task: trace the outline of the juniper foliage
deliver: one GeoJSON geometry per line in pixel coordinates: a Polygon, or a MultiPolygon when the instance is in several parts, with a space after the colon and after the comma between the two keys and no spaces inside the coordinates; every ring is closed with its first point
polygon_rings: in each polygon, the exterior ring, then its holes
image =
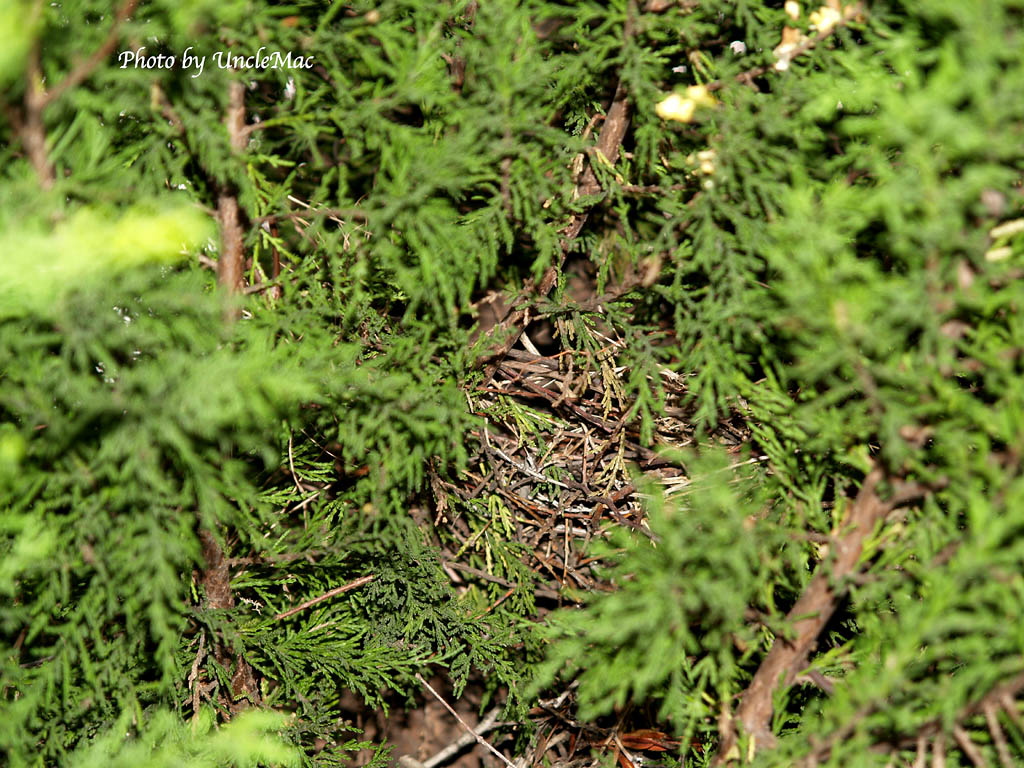
{"type": "MultiPolygon", "coordinates": [[[[933,3],[923,8],[873,2],[864,25],[851,24],[771,78],[768,92],[732,87],[720,91],[724,107],[708,117],[707,133],[716,163],[714,182],[689,213],[686,243],[668,280],[654,288],[674,304],[682,370],[690,371],[698,415],[713,413],[733,396],[748,414],[769,468],[727,490],[701,484],[681,498],[655,501],[651,522],[660,543],[633,542],[611,572],[621,589],[595,599],[588,614],[566,614],[556,625],[564,641],[546,669],[568,662],[582,675],[585,710],[590,716],[654,694],[661,715],[712,748],[765,651],[793,634],[785,614],[807,587],[811,570],[830,567],[829,550],[855,495],[849,489],[880,465],[892,478],[914,478],[932,490],[926,501],[891,515],[868,539],[846,601],[802,670],[836,680],[827,695],[787,684],[776,693],[772,726],[780,746],[758,754],[758,765],[886,765],[902,752],[910,759],[955,727],[963,734],[950,759],[1004,761],[1022,745],[1018,703],[995,715],[992,689],[1022,672],[1019,596],[1021,559],[1020,476],[1019,227],[1021,204],[1020,5],[933,3]]],[[[749,39],[742,4],[735,4],[727,38],[749,39]]],[[[727,82],[744,65],[721,56],[709,75],[727,82]]],[[[748,744],[731,757],[751,756],[756,745],[748,744]]],[[[690,456],[698,477],[713,478],[690,456]]]]}
{"type": "MultiPolygon", "coordinates": [[[[417,693],[417,676],[446,668],[457,694],[481,677],[488,696],[507,696],[507,718],[521,718],[542,687],[578,674],[582,718],[653,702],[657,721],[680,737],[685,765],[705,765],[738,727],[728,720],[763,661],[797,632],[790,609],[835,559],[859,489],[880,471],[882,498],[912,485],[921,492],[866,535],[856,571],[835,587],[845,598],[793,685],[778,688],[771,703],[772,749],[742,731],[722,760],[867,766],[914,756],[923,742],[961,764],[1022,754],[1018,688],[999,688],[1022,677],[1021,352],[1022,3],[1012,0],[865,3],[828,30],[769,2],[371,3],[147,2],[42,4],[5,0],[0,7],[2,305],[0,309],[0,641],[3,645],[0,743],[10,765],[342,763],[362,744],[344,721],[343,689],[375,707],[417,693]],[[615,590],[548,618],[544,664],[531,573],[501,498],[449,498],[444,481],[458,476],[487,417],[472,402],[497,336],[473,336],[471,305],[488,289],[513,297],[555,266],[554,292],[533,302],[575,358],[590,361],[648,442],[668,405],[659,384],[665,366],[688,377],[687,417],[703,430],[700,452],[668,455],[693,481],[671,495],[643,480],[655,542],[620,530],[604,555],[615,590]],[[473,534],[458,550],[464,565],[487,576],[457,595],[438,558],[449,531],[422,523],[430,504],[464,517],[473,534]],[[724,413],[741,413],[754,433],[756,462],[707,450],[707,436],[724,413]],[[718,102],[684,125],[664,121],[655,108],[670,91],[707,84],[718,102]],[[627,92],[631,118],[621,157],[613,163],[593,149],[610,102],[627,92]],[[212,55],[255,54],[260,47],[312,59],[312,67],[221,69],[212,55]],[[226,297],[204,265],[228,260],[243,252],[245,296],[226,297]],[[120,67],[119,54],[176,55],[171,68],[120,67]],[[784,68],[776,49],[787,26],[810,35],[784,68]],[[591,300],[573,295],[567,273],[574,263],[595,276],[591,300]],[[601,339],[609,327],[631,343],[612,360],[601,339]],[[288,719],[243,720],[245,706],[288,713],[288,719]],[[576,196],[584,167],[594,173],[600,192],[576,196]],[[188,47],[207,60],[203,73],[181,66],[188,47]],[[564,238],[567,220],[590,216],[577,238],[564,238]],[[326,593],[372,575],[358,587],[298,610],[326,593]],[[210,714],[232,723],[213,735],[210,714]]],[[[550,416],[498,401],[540,452],[550,416]]]]}

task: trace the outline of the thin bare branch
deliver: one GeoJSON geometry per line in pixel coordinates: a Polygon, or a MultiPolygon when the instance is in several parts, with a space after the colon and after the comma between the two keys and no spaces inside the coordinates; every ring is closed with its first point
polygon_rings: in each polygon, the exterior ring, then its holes
{"type": "Polygon", "coordinates": [[[465,722],[461,717],[429,683],[423,678],[421,674],[417,673],[415,678],[429,690],[432,695],[452,714],[467,732],[472,735],[476,742],[483,746],[496,756],[509,768],[515,768],[514,764],[488,742],[476,731],[465,722]]]}
{"type": "Polygon", "coordinates": [[[275,620],[282,620],[340,594],[355,589],[368,583],[375,579],[375,575],[372,574],[358,578],[353,581],[339,587],[333,589],[315,598],[306,601],[298,606],[275,615],[275,620]]]}
{"type": "Polygon", "coordinates": [[[955,725],[952,732],[955,740],[960,748],[976,768],[985,768],[987,764],[983,756],[978,748],[972,741],[968,733],[960,725],[955,725]]]}
{"type": "Polygon", "coordinates": [[[473,731],[466,733],[458,739],[445,747],[429,758],[421,762],[407,755],[399,758],[399,764],[405,768],[437,768],[452,759],[462,750],[475,743],[477,735],[482,735],[503,725],[497,718],[501,711],[501,706],[492,708],[476,726],[473,731]]]}
{"type": "Polygon", "coordinates": [[[988,701],[983,708],[987,726],[996,749],[1000,764],[1004,768],[1012,768],[1014,762],[1010,754],[1008,744],[1004,733],[998,721],[998,708],[994,702],[988,701]]]}
{"type": "Polygon", "coordinates": [[[125,0],[116,13],[113,24],[104,42],[85,60],[80,63],[59,83],[51,89],[42,94],[39,103],[40,108],[44,108],[55,101],[67,91],[87,79],[95,70],[113,51],[117,45],[121,25],[131,16],[138,4],[138,0],[125,0]]]}

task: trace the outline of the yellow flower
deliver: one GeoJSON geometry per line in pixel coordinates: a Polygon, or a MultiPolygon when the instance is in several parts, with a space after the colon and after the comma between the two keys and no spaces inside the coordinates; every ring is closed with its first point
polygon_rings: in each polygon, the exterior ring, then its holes
{"type": "Polygon", "coordinates": [[[693,101],[698,107],[714,107],[717,103],[716,99],[712,96],[706,87],[702,85],[696,85],[687,87],[686,98],[693,101]]]}
{"type": "Polygon", "coordinates": [[[784,5],[784,11],[791,20],[796,21],[799,19],[801,10],[799,2],[795,0],[787,0],[784,5]]]}
{"type": "Polygon", "coordinates": [[[684,98],[681,95],[673,93],[656,105],[656,111],[657,115],[665,120],[672,120],[687,123],[692,123],[697,105],[692,99],[684,98]]]}
{"type": "Polygon", "coordinates": [[[827,34],[838,24],[843,20],[843,14],[840,9],[830,6],[822,6],[817,11],[810,13],[809,18],[812,28],[818,30],[820,33],[827,34]]]}
{"type": "Polygon", "coordinates": [[[688,86],[685,96],[675,93],[671,94],[656,105],[656,112],[662,119],[688,123],[693,121],[698,107],[713,107],[718,103],[705,86],[701,85],[688,86]]]}

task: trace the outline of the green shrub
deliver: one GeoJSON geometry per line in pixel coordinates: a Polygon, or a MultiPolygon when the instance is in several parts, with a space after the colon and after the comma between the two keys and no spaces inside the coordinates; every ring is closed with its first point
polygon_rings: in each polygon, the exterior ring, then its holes
{"type": "Polygon", "coordinates": [[[341,697],[349,689],[370,708],[415,699],[423,676],[446,669],[458,697],[471,681],[521,723],[542,690],[579,678],[579,717],[599,722],[652,702],[650,726],[672,729],[686,764],[753,760],[760,765],[882,765],[932,754],[953,763],[1020,759],[1024,656],[1021,615],[1021,278],[1024,75],[1020,1],[805,6],[759,2],[419,2],[147,2],[44,4],[0,3],[0,592],[0,745],[11,766],[110,763],[341,765],[366,744],[352,739],[341,697]],[[618,456],[614,469],[643,491],[650,530],[613,530],[611,546],[595,550],[614,589],[538,621],[538,575],[497,488],[453,492],[481,460],[483,424],[515,421],[519,438],[540,452],[563,423],[508,396],[477,407],[506,344],[538,316],[552,325],[551,352],[597,398],[580,405],[566,391],[556,404],[591,426],[613,424],[687,474],[670,492],[618,456]],[[471,576],[457,590],[442,563],[448,510],[472,530],[455,548],[471,576]],[[292,68],[221,69],[212,56],[254,52],[292,54],[292,68]],[[491,333],[474,333],[474,301],[502,292],[511,312],[491,333]],[[178,58],[172,68],[120,67],[120,54],[141,49],[178,58]],[[722,454],[721,423],[741,423],[746,446],[722,454]],[[683,454],[658,445],[668,421],[694,445],[683,454]],[[180,66],[189,46],[205,70],[180,66]]]}

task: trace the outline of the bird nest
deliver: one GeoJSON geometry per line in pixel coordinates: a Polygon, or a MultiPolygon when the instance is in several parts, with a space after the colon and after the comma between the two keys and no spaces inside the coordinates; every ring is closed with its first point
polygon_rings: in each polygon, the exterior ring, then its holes
{"type": "MultiPolygon", "coordinates": [[[[434,474],[431,479],[436,505],[435,530],[444,530],[451,538],[441,538],[442,563],[455,585],[462,589],[475,580],[490,582],[508,590],[486,608],[488,612],[523,587],[515,569],[527,567],[538,614],[576,601],[585,593],[613,589],[600,575],[601,558],[592,553],[591,544],[619,526],[653,537],[646,521],[642,489],[653,480],[668,494],[681,492],[690,481],[671,451],[693,445],[698,438],[686,404],[686,377],[662,366],[654,369],[660,381],[648,381],[661,393],[648,440],[642,436],[636,401],[627,395],[625,383],[631,371],[619,363],[627,342],[606,329],[596,350],[561,349],[544,355],[526,333],[492,365],[484,381],[466,389],[472,411],[482,418],[468,466],[453,482],[434,474]],[[516,562],[511,564],[497,542],[514,542],[516,562]]],[[[540,701],[531,713],[537,728],[532,744],[511,763],[517,768],[547,763],[566,767],[590,764],[602,754],[614,754],[625,768],[642,765],[644,754],[675,753],[678,746],[640,713],[608,723],[579,723],[575,718],[573,683],[553,697],[540,701]]],[[[483,732],[501,733],[496,711],[461,727],[464,746],[482,745],[455,763],[459,768],[501,764],[494,750],[484,750],[483,732]]],[[[721,422],[710,438],[737,451],[751,436],[741,417],[721,422]]],[[[450,750],[422,759],[426,768],[452,763],[450,750]]],[[[494,736],[491,743],[511,747],[511,743],[494,736]]]]}

